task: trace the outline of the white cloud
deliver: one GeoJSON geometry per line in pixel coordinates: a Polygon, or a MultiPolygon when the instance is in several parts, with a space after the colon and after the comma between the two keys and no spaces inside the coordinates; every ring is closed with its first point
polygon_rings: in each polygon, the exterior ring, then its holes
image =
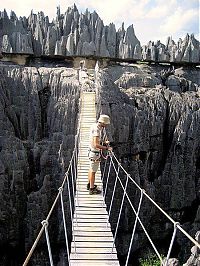
{"type": "Polygon", "coordinates": [[[121,1],[111,0],[106,1],[98,0],[94,1],[94,0],[87,1],[83,0],[82,1],[78,1],[80,2],[90,9],[96,10],[99,15],[103,20],[105,24],[108,24],[112,22],[118,21],[125,22],[129,19],[131,18],[133,24],[133,21],[139,18],[144,15],[144,5],[151,0],[142,0],[138,2],[137,0],[125,0],[121,1]]]}
{"type": "Polygon", "coordinates": [[[183,31],[185,28],[187,31],[188,26],[190,23],[194,23],[198,18],[198,11],[194,9],[184,10],[182,8],[178,8],[178,9],[168,16],[161,27],[161,30],[165,31],[163,32],[168,32],[172,34],[177,32],[179,31],[183,31]]]}
{"type": "Polygon", "coordinates": [[[166,15],[169,11],[169,6],[163,5],[161,6],[157,6],[153,8],[147,13],[145,17],[151,19],[156,19],[165,17],[166,15]]]}

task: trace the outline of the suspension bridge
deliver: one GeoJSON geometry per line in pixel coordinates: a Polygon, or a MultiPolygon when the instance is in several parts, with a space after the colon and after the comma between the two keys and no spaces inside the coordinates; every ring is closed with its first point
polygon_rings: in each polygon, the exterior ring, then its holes
{"type": "MultiPolygon", "coordinates": [[[[79,145],[78,168],[78,176],[76,181],[77,185],[75,200],[76,204],[73,222],[73,236],[72,247],[70,257],[70,261],[71,265],[115,265],[119,265],[115,247],[112,246],[113,238],[108,220],[108,215],[106,211],[106,206],[102,195],[90,195],[86,189],[88,171],[89,167],[89,161],[87,157],[89,143],[89,137],[88,139],[91,124],[96,122],[95,97],[95,92],[86,92],[82,94],[81,100],[80,121],[80,138],[79,145]]],[[[96,184],[101,188],[101,174],[99,170],[96,174],[96,184]]]]}
{"type": "Polygon", "coordinates": [[[48,227],[49,221],[56,204],[60,201],[61,206],[67,256],[66,265],[83,265],[81,266],[92,265],[102,266],[111,265],[119,265],[115,244],[116,237],[118,232],[122,211],[125,201],[129,204],[135,216],[135,219],[126,259],[125,266],[128,265],[132,247],[137,225],[139,224],[147,237],[152,248],[160,261],[160,265],[168,266],[171,253],[175,240],[178,231],[185,235],[196,247],[200,249],[200,244],[183,229],[179,223],[175,221],[148,195],[144,189],[140,187],[127,171],[123,167],[117,158],[114,152],[110,152],[106,162],[103,173],[99,170],[96,175],[96,184],[101,187],[104,180],[105,187],[102,194],[98,195],[89,195],[86,187],[88,182],[87,178],[89,166],[89,162],[87,157],[89,136],[89,130],[92,123],[96,122],[95,96],[95,92],[82,92],[81,95],[79,121],[79,126],[75,141],[75,147],[62,183],[58,190],[58,193],[45,220],[42,221],[42,226],[22,266],[27,266],[43,233],[45,234],[49,258],[50,266],[54,265],[52,253],[51,242],[49,236],[48,227]],[[144,198],[148,199],[150,204],[157,208],[168,220],[172,224],[174,229],[168,249],[164,259],[146,229],[140,218],[140,213],[141,207],[144,201],[144,198]],[[117,183],[120,184],[123,193],[119,210],[115,210],[117,214],[117,223],[114,232],[111,232],[111,227],[109,222],[111,213],[115,200],[117,183]],[[63,191],[65,186],[68,188],[70,211],[72,226],[72,237],[71,250],[70,252],[65,210],[63,195],[63,191]],[[138,207],[134,207],[127,189],[128,183],[132,183],[139,192],[138,207]],[[112,192],[110,204],[106,208],[105,199],[108,191],[110,175],[111,171],[115,173],[114,186],[111,188],[112,192]],[[122,180],[120,173],[123,173],[123,177],[126,176],[126,181],[122,180]],[[69,182],[69,175],[71,176],[72,182],[69,182]]]}

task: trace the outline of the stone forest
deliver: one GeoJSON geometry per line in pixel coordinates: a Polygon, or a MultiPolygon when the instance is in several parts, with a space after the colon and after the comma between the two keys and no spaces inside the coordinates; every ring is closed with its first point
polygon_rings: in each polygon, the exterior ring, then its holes
{"type": "MultiPolygon", "coordinates": [[[[87,10],[81,14],[74,4],[63,15],[58,7],[56,18],[51,22],[43,12],[36,14],[30,12],[30,17],[19,17],[12,11],[9,17],[6,10],[0,11],[0,266],[22,266],[39,232],[42,223],[51,208],[68,166],[74,148],[80,114],[80,97],[83,92],[95,92],[97,119],[101,113],[110,116],[111,122],[107,131],[113,151],[123,167],[147,194],[196,241],[200,244],[200,51],[199,42],[191,33],[176,42],[170,36],[165,43],[148,41],[143,47],[135,34],[133,24],[126,29],[123,24],[118,30],[113,23],[106,26],[96,12],[91,13],[87,10]]],[[[166,257],[173,232],[173,225],[151,204],[145,199],[141,208],[139,216],[160,252],[166,257]]],[[[68,266],[61,209],[60,205],[56,205],[48,226],[54,266],[68,266]]],[[[168,265],[200,266],[200,250],[181,233],[177,231],[168,265]]],[[[125,264],[135,220],[135,216],[125,199],[115,243],[120,266],[125,264]]],[[[141,259],[154,252],[142,228],[137,224],[129,258],[128,265],[140,265],[141,259]]],[[[29,265],[39,266],[50,265],[45,235],[43,235],[32,255],[29,265]]],[[[114,204],[109,218],[111,231],[115,231],[123,193],[117,182],[114,204]]],[[[69,202],[69,189],[64,189],[64,202],[66,210],[66,225],[70,249],[72,238],[72,225],[69,202]]],[[[113,187],[115,182],[112,169],[105,199],[108,209],[111,201],[113,187]]],[[[127,190],[133,205],[138,203],[138,193],[134,186],[128,184],[127,190]]],[[[105,163],[102,159],[101,167],[102,173],[105,163]]]]}

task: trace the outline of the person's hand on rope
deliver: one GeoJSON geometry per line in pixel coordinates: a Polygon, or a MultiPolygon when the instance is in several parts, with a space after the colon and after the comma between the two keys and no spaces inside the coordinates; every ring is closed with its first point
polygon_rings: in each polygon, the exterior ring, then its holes
{"type": "Polygon", "coordinates": [[[105,159],[107,159],[110,154],[112,151],[112,147],[109,146],[110,142],[111,141],[108,140],[104,141],[104,143],[103,147],[105,148],[101,149],[101,157],[105,159]]]}
{"type": "Polygon", "coordinates": [[[113,148],[109,146],[107,148],[108,151],[112,152],[113,148]]]}
{"type": "Polygon", "coordinates": [[[110,147],[110,142],[111,141],[107,140],[103,143],[105,143],[108,151],[112,151],[112,147],[110,147]]]}
{"type": "Polygon", "coordinates": [[[109,146],[110,142],[111,141],[107,140],[105,142],[106,146],[109,146]]]}

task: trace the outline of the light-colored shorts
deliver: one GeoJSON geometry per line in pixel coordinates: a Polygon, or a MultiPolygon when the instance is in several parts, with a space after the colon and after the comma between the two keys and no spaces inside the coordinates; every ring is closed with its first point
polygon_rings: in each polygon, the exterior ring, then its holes
{"type": "Polygon", "coordinates": [[[90,170],[95,173],[97,172],[100,164],[100,161],[94,161],[90,160],[90,170]]]}
{"type": "Polygon", "coordinates": [[[89,151],[88,155],[90,162],[90,169],[91,171],[96,173],[99,167],[100,161],[100,153],[92,152],[94,151],[89,151]]]}

